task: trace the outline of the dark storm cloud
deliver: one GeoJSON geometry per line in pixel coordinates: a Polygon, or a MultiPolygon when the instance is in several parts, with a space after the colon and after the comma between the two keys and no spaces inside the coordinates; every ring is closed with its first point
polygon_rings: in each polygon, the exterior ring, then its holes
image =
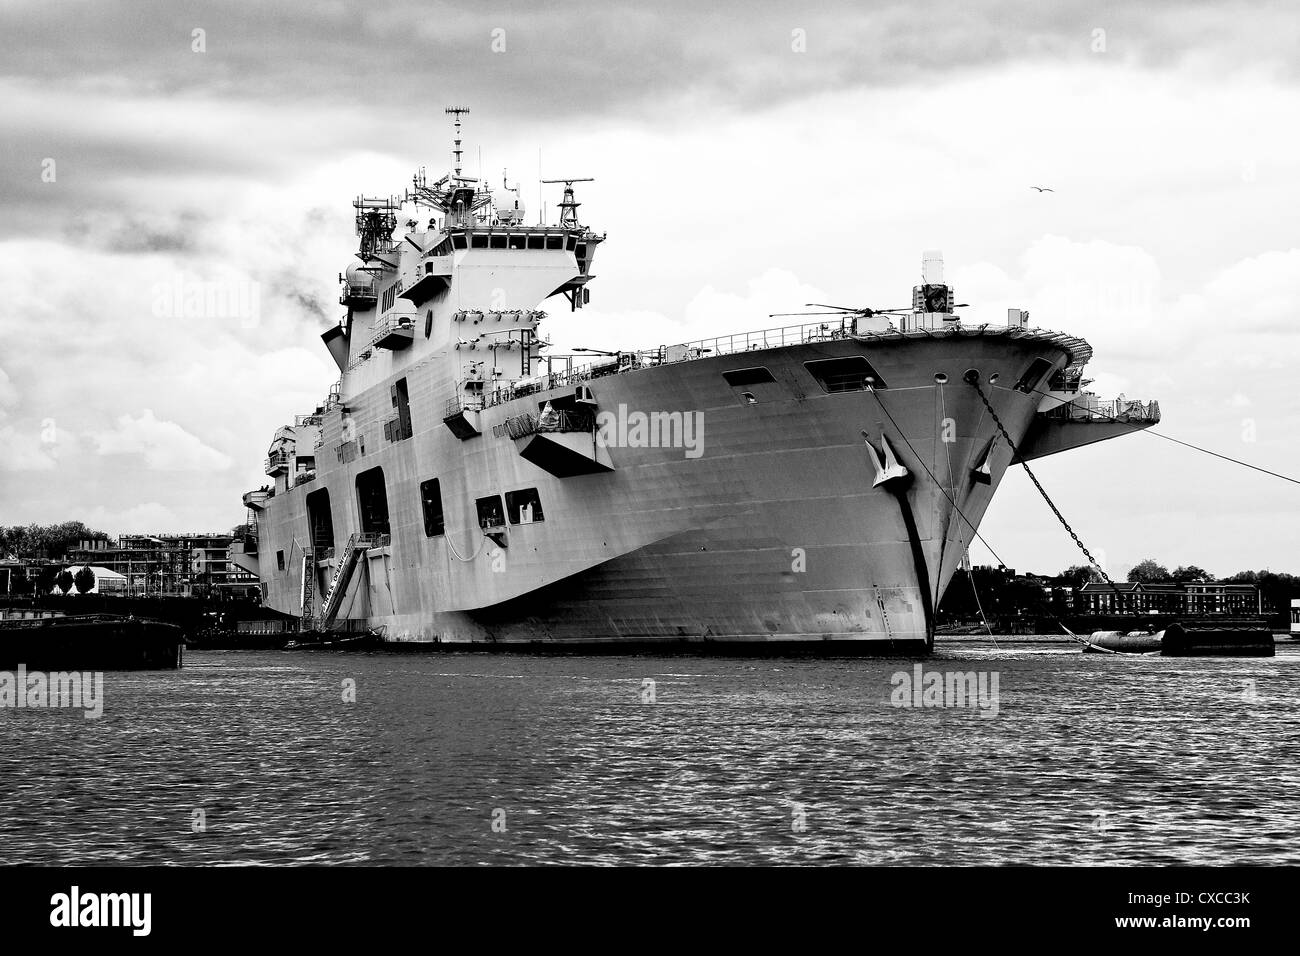
{"type": "Polygon", "coordinates": [[[65,225],[64,235],[65,241],[86,243],[109,251],[126,253],[191,252],[196,249],[204,220],[198,213],[192,210],[184,210],[165,220],[154,219],[128,214],[107,218],[89,215],[77,215],[69,219],[65,225]]]}
{"type": "Polygon", "coordinates": [[[424,100],[465,97],[499,114],[557,117],[649,106],[685,93],[750,107],[852,84],[889,84],[1032,57],[1084,59],[1092,55],[1093,29],[1106,29],[1109,54],[1159,64],[1184,54],[1236,48],[1246,35],[1255,58],[1290,57],[1298,27],[1274,3],[1225,0],[1141,5],[1087,2],[920,0],[871,4],[840,2],[819,5],[730,2],[604,3],[587,6],[550,2],[445,5],[391,0],[352,5],[275,0],[264,2],[146,4],[98,0],[84,3],[17,3],[0,16],[0,57],[8,73],[62,83],[103,78],[150,95],[207,92],[288,104],[313,98],[411,115],[424,100]],[[792,30],[806,30],[806,53],[792,51],[792,30]],[[193,29],[204,29],[205,54],[191,52],[193,29]]]}
{"type": "MultiPolygon", "coordinates": [[[[683,110],[731,112],[766,108],[826,91],[943,81],[963,72],[1031,62],[1100,64],[1094,31],[1103,29],[1110,62],[1163,65],[1191,56],[1239,63],[1289,59],[1299,27],[1269,4],[1231,1],[1143,5],[1017,0],[973,4],[960,0],[911,0],[870,5],[839,1],[823,5],[671,2],[650,6],[618,0],[587,7],[551,2],[441,5],[403,0],[306,4],[293,0],[143,3],[112,0],[59,3],[13,0],[0,11],[0,84],[11,96],[0,145],[0,236],[66,230],[67,222],[119,213],[138,199],[141,184],[283,181],[306,163],[360,148],[386,152],[419,142],[447,103],[465,102],[498,123],[575,123],[587,118],[631,124],[672,122],[683,110]],[[43,158],[59,162],[58,189],[40,179],[43,158]],[[106,102],[116,109],[109,121],[98,114],[106,102]],[[203,30],[201,53],[193,51],[195,30],[203,30]]],[[[179,226],[123,236],[91,229],[85,241],[156,250],[184,231],[179,226]]],[[[203,206],[202,188],[175,200],[183,208],[203,206]]]]}

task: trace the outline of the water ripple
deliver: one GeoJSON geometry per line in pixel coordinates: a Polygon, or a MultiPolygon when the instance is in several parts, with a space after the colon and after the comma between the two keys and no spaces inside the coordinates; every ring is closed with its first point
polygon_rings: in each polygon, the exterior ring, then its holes
{"type": "Polygon", "coordinates": [[[998,673],[999,713],[987,718],[974,709],[893,707],[890,677],[915,665],[904,660],[747,660],[233,652],[191,654],[182,672],[108,674],[104,717],[86,721],[79,711],[0,709],[0,862],[59,864],[736,864],[1297,864],[1300,852],[1293,806],[1300,772],[1300,646],[1284,645],[1274,660],[1197,660],[1079,655],[1069,648],[972,645],[940,651],[924,668],[998,673]],[[642,700],[646,679],[654,680],[654,702],[642,700]],[[343,700],[348,680],[355,682],[355,703],[343,700]]]}

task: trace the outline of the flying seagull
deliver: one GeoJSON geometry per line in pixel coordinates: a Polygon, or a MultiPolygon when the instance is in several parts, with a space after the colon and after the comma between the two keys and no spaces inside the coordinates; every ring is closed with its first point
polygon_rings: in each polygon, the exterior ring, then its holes
{"type": "Polygon", "coordinates": [[[1054,189],[1046,187],[1036,186],[1029,187],[1040,192],[1054,192],[1054,189]]]}

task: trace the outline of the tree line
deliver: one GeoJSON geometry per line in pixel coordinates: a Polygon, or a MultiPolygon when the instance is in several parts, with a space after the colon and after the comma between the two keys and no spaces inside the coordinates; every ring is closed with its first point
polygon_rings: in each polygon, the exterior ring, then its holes
{"type": "Polygon", "coordinates": [[[80,521],[68,521],[56,524],[46,525],[31,524],[27,525],[0,526],[0,558],[19,559],[33,559],[40,558],[54,560],[63,558],[69,550],[82,540],[108,537],[105,533],[90,528],[80,521]]]}
{"type": "MultiPolygon", "coordinates": [[[[988,616],[1010,617],[1048,613],[1062,615],[1075,612],[1070,594],[1086,584],[1103,580],[1097,569],[1087,565],[1073,565],[1055,575],[1029,574],[1014,576],[1003,568],[974,567],[969,575],[960,571],[955,575],[939,609],[941,618],[949,621],[978,619],[980,609],[988,616]]],[[[1289,621],[1290,599],[1300,597],[1300,575],[1268,570],[1245,570],[1220,578],[1195,565],[1178,566],[1171,570],[1150,557],[1135,565],[1126,576],[1127,582],[1149,584],[1177,584],[1222,582],[1254,585],[1259,589],[1265,608],[1271,607],[1280,624],[1289,621]]]]}

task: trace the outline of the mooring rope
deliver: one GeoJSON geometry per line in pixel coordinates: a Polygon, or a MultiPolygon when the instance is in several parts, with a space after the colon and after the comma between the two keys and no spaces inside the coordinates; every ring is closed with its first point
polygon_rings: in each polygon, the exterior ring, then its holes
{"type": "MultiPolygon", "coordinates": [[[[1110,587],[1116,596],[1117,608],[1121,614],[1124,609],[1124,595],[1070,525],[1028,465],[1026,461],[1021,460],[1020,464],[1040,494],[1092,566],[1110,587]]],[[[980,385],[978,371],[971,369],[963,377],[975,390],[989,413],[1002,437],[1017,457],[1020,453],[980,385]]]]}

